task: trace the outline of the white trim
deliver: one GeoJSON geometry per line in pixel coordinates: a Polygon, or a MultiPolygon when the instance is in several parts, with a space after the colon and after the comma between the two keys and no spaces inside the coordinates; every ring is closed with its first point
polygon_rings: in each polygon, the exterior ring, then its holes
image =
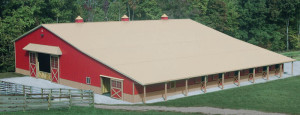
{"type": "Polygon", "coordinates": [[[108,76],[102,75],[100,75],[100,77],[104,77],[116,80],[120,80],[123,81],[124,79],[117,78],[108,76]]]}

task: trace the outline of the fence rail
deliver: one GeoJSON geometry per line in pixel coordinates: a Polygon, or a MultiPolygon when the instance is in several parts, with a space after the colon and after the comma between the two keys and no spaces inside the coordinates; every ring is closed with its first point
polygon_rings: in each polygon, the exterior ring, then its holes
{"type": "Polygon", "coordinates": [[[46,109],[50,110],[52,108],[62,108],[64,107],[69,108],[74,105],[79,105],[86,104],[92,106],[94,106],[94,95],[93,91],[89,90],[72,89],[54,88],[56,89],[41,88],[23,85],[8,82],[2,81],[0,79],[0,111],[18,111],[23,110],[23,111],[35,109],[46,109]]]}

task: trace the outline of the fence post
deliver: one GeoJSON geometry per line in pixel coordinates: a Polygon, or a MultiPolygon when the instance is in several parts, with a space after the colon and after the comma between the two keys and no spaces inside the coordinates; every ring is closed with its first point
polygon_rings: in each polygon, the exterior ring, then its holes
{"type": "MultiPolygon", "coordinates": [[[[59,97],[61,97],[61,87],[59,90],[59,97]]],[[[61,101],[61,98],[59,98],[59,101],[61,101]]]]}
{"type": "Polygon", "coordinates": [[[94,107],[94,92],[92,90],[91,94],[92,100],[92,104],[91,102],[92,105],[90,106],[94,107]]]}
{"type": "Polygon", "coordinates": [[[43,88],[41,88],[41,96],[43,99],[43,95],[44,91],[43,93],[43,88]]]}
{"type": "Polygon", "coordinates": [[[24,99],[23,112],[27,111],[26,110],[26,104],[27,106],[26,99],[26,94],[24,92],[24,99]]]}
{"type": "Polygon", "coordinates": [[[48,95],[48,110],[50,110],[51,104],[51,91],[48,95]]]}
{"type": "Polygon", "coordinates": [[[81,102],[83,102],[83,90],[81,88],[81,102]]]}
{"type": "Polygon", "coordinates": [[[32,86],[30,86],[30,93],[32,93],[32,86]]]}
{"type": "Polygon", "coordinates": [[[25,86],[23,84],[23,94],[25,94],[25,86]]]}
{"type": "Polygon", "coordinates": [[[72,101],[71,90],[70,89],[68,90],[69,94],[69,109],[70,109],[72,105],[72,101]]]}

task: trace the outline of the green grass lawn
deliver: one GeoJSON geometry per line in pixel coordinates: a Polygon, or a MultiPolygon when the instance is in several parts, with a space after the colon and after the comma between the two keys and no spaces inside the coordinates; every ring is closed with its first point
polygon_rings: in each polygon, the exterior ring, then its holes
{"type": "MultiPolygon", "coordinates": [[[[0,115],[142,115],[140,114],[145,115],[187,115],[188,113],[170,112],[152,111],[134,111],[116,110],[110,110],[100,109],[89,107],[81,107],[75,106],[70,109],[64,108],[66,109],[58,109],[42,110],[38,110],[28,111],[22,112],[24,111],[14,112],[6,112],[0,113],[0,115]]],[[[197,115],[199,114],[201,113],[197,113],[197,115]]]]}
{"type": "Polygon", "coordinates": [[[221,108],[244,109],[256,110],[261,111],[272,112],[287,113],[296,114],[300,114],[300,76],[296,77],[288,78],[280,80],[273,81],[265,83],[252,85],[248,86],[244,86],[239,88],[235,88],[217,92],[208,93],[206,94],[193,96],[184,98],[151,104],[146,105],[167,106],[187,107],[196,106],[204,106],[221,108]]]}
{"type": "Polygon", "coordinates": [[[293,57],[291,58],[298,60],[296,61],[300,61],[300,51],[292,51],[288,52],[281,52],[280,54],[290,57],[293,57]]]}
{"type": "Polygon", "coordinates": [[[17,77],[22,77],[26,75],[19,74],[14,72],[6,72],[4,73],[0,73],[0,79],[4,78],[17,77]]]}

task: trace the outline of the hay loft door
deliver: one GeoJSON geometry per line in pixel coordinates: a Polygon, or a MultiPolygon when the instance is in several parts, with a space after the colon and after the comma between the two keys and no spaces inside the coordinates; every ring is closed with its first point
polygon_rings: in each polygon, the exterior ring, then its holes
{"type": "Polygon", "coordinates": [[[122,80],[112,79],[111,80],[111,84],[110,82],[111,86],[111,97],[114,98],[118,99],[122,99],[123,95],[123,81],[122,80]]]}
{"type": "Polygon", "coordinates": [[[29,62],[30,76],[35,77],[36,77],[36,71],[37,73],[36,66],[36,60],[37,56],[36,58],[36,53],[32,52],[29,52],[29,62]]]}
{"type": "Polygon", "coordinates": [[[50,58],[51,72],[51,81],[54,82],[58,82],[59,78],[59,58],[60,57],[51,55],[50,58]]]}

